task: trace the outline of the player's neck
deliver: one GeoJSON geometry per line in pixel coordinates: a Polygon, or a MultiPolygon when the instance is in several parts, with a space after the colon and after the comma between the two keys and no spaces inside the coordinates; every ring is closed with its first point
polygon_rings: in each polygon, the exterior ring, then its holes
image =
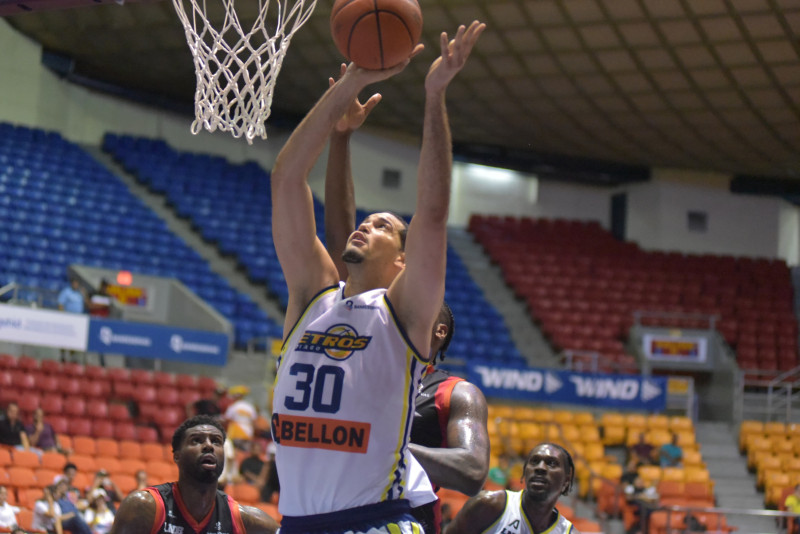
{"type": "Polygon", "coordinates": [[[177,484],[180,493],[180,497],[186,509],[195,521],[200,522],[207,516],[215,504],[217,485],[216,483],[199,483],[180,478],[177,484]]]}
{"type": "Polygon", "coordinates": [[[534,501],[526,498],[525,492],[523,490],[522,501],[522,508],[535,532],[540,533],[546,531],[552,524],[555,517],[555,508],[556,500],[541,502],[534,501]]]}
{"type": "Polygon", "coordinates": [[[373,268],[367,268],[362,264],[353,264],[348,266],[348,277],[345,285],[344,294],[347,298],[370,290],[388,288],[396,276],[396,273],[390,273],[386,270],[380,272],[373,268]]]}

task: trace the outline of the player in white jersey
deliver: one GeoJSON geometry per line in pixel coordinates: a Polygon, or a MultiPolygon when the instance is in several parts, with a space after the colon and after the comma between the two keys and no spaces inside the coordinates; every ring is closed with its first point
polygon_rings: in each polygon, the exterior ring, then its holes
{"type": "Polygon", "coordinates": [[[532,449],[526,461],[523,472],[524,490],[516,492],[507,490],[488,492],[483,492],[469,500],[445,530],[445,534],[578,534],[569,520],[563,517],[555,507],[558,498],[569,493],[574,482],[575,468],[570,454],[562,446],[552,443],[541,443],[532,449]]]}
{"type": "Polygon", "coordinates": [[[407,444],[413,412],[413,397],[428,351],[422,356],[415,347],[426,348],[443,299],[446,262],[446,236],[452,157],[445,94],[450,81],[461,70],[485,26],[476,20],[468,27],[460,26],[453,40],[441,33],[441,56],[432,63],[425,80],[426,99],[415,214],[409,225],[388,211],[368,216],[350,236],[343,256],[348,265],[348,279],[341,285],[336,267],[317,236],[308,177],[335,124],[366,86],[399,73],[409,61],[388,70],[369,71],[350,64],[339,80],[333,84],[295,130],[277,157],[271,176],[274,243],[289,290],[283,345],[274,391],[272,428],[277,447],[276,458],[281,484],[282,534],[371,532],[419,533],[404,496],[407,479],[407,444]]]}

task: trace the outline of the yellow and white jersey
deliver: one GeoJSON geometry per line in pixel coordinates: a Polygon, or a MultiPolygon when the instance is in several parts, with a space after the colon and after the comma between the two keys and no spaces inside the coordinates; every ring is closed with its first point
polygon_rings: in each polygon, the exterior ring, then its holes
{"type": "Polygon", "coordinates": [[[283,345],[274,388],[272,431],[277,448],[276,459],[281,486],[280,513],[289,516],[316,515],[386,501],[404,499],[408,483],[408,443],[413,416],[415,395],[425,364],[400,327],[383,289],[373,290],[348,298],[343,297],[344,282],[338,286],[324,290],[313,299],[287,337],[283,345]]]}
{"type": "Polygon", "coordinates": [[[503,514],[488,528],[482,534],[579,534],[574,529],[570,521],[565,518],[556,510],[557,517],[551,525],[544,531],[540,533],[535,533],[522,507],[521,499],[522,495],[522,491],[510,491],[506,490],[506,505],[503,514]]]}

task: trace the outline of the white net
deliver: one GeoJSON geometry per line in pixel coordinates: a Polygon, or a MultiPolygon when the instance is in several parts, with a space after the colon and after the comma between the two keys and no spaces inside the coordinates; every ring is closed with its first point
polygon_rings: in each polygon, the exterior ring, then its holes
{"type": "MultiPolygon", "coordinates": [[[[267,138],[265,122],[270,115],[275,83],[292,36],[307,20],[313,11],[317,0],[257,0],[257,11],[251,14],[256,18],[247,32],[240,21],[245,16],[234,9],[234,0],[173,0],[176,11],[183,25],[196,69],[195,118],[191,127],[192,134],[197,134],[202,127],[211,132],[218,130],[230,132],[235,138],[244,136],[250,144],[255,137],[267,138]],[[268,12],[271,5],[276,6],[277,13],[268,12]]],[[[247,0],[242,10],[255,8],[256,0],[247,0]]]]}

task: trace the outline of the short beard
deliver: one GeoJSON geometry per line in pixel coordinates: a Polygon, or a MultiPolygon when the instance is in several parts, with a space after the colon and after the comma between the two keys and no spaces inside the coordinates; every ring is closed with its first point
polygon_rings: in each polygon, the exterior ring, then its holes
{"type": "Polygon", "coordinates": [[[363,262],[363,257],[358,251],[352,250],[345,250],[342,255],[342,261],[346,263],[354,264],[358,264],[363,262]]]}

